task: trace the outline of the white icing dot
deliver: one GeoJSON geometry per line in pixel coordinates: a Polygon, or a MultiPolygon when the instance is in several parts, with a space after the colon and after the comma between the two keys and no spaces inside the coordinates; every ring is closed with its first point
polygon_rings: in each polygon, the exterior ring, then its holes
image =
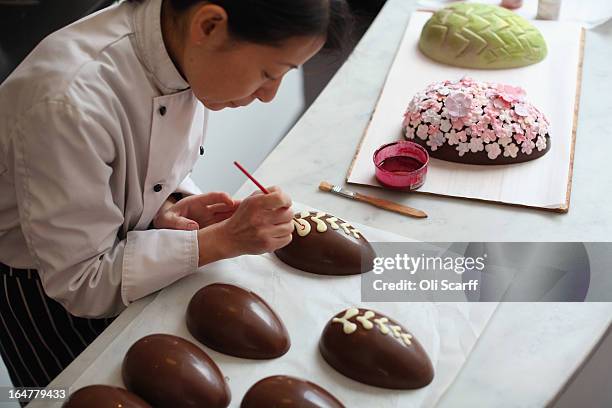
{"type": "Polygon", "coordinates": [[[293,219],[293,220],[297,234],[301,237],[303,237],[309,234],[311,230],[311,226],[309,222],[306,220],[300,218],[298,219],[293,219]]]}
{"type": "Polygon", "coordinates": [[[346,334],[351,334],[356,331],[357,327],[358,326],[354,323],[347,320],[359,314],[359,310],[356,308],[347,309],[343,317],[339,318],[335,317],[332,320],[333,323],[341,323],[343,326],[343,332],[346,334]]]}
{"type": "Polygon", "coordinates": [[[338,218],[334,217],[329,217],[331,218],[327,218],[326,220],[330,225],[332,229],[337,230],[339,227],[336,221],[338,221],[338,218]]]}
{"type": "Polygon", "coordinates": [[[359,316],[356,318],[362,325],[366,330],[370,330],[373,328],[373,324],[369,319],[373,318],[376,314],[372,311],[366,311],[363,316],[359,316]]]}
{"type": "Polygon", "coordinates": [[[327,225],[324,221],[319,218],[324,216],[327,215],[323,212],[319,212],[315,214],[317,215],[311,216],[311,220],[312,220],[316,223],[318,232],[322,233],[327,231],[327,225]]]}

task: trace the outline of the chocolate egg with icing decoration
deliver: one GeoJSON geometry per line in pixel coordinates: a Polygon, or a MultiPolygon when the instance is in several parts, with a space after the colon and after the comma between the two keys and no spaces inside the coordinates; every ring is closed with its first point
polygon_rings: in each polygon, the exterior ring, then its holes
{"type": "Polygon", "coordinates": [[[290,339],[284,324],[274,311],[263,299],[253,292],[234,285],[217,283],[203,287],[192,298],[187,309],[186,322],[190,333],[203,344],[219,352],[237,357],[253,359],[273,359],[283,355],[290,349],[290,339]]]}
{"type": "Polygon", "coordinates": [[[294,377],[280,375],[265,378],[256,383],[248,390],[243,399],[240,408],[344,408],[344,405],[330,393],[321,387],[311,382],[294,377]]]}
{"type": "Polygon", "coordinates": [[[374,250],[358,229],[341,219],[323,212],[314,212],[304,211],[295,215],[293,220],[295,227],[291,243],[274,253],[285,263],[297,269],[312,273],[326,275],[353,275],[371,271],[375,254],[374,250]]]}
{"type": "Polygon", "coordinates": [[[153,406],[160,407],[186,408],[191,407],[224,408],[229,405],[231,397],[230,391],[222,373],[213,360],[201,349],[190,341],[177,336],[165,334],[151,334],[137,341],[130,347],[124,358],[122,368],[122,376],[126,388],[140,396],[153,406]]]}
{"type": "Polygon", "coordinates": [[[365,384],[390,389],[415,389],[425,387],[433,381],[434,373],[432,364],[424,349],[414,336],[397,322],[377,312],[367,309],[350,308],[336,315],[325,327],[319,343],[319,350],[324,359],[335,369],[343,375],[365,384]]]}
{"type": "Polygon", "coordinates": [[[106,385],[89,385],[71,393],[70,398],[63,403],[62,408],[115,408],[119,407],[124,408],[152,408],[150,405],[138,396],[122,388],[106,385]]]}

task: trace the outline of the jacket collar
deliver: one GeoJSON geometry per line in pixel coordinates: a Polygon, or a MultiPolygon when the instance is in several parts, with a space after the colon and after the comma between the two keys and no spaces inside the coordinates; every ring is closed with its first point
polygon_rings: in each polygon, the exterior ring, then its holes
{"type": "Polygon", "coordinates": [[[138,53],[145,66],[152,76],[153,80],[160,90],[163,95],[179,92],[191,87],[181,75],[172,61],[167,51],[163,40],[161,26],[161,10],[162,0],[146,0],[135,7],[133,20],[135,35],[135,42],[138,53]]]}

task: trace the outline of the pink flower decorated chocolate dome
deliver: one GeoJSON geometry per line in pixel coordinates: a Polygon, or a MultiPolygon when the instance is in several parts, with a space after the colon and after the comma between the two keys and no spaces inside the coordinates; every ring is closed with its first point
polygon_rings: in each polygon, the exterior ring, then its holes
{"type": "Polygon", "coordinates": [[[544,155],[550,148],[549,122],[537,108],[526,101],[526,93],[522,88],[507,85],[475,81],[466,77],[458,81],[445,81],[433,83],[422,92],[418,93],[411,101],[405,114],[402,128],[406,138],[420,144],[427,149],[432,157],[453,162],[488,165],[518,163],[533,160],[544,155]]]}

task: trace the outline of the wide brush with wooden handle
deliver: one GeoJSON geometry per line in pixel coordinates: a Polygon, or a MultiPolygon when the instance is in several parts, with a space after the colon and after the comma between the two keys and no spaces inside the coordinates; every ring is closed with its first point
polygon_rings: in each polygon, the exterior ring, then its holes
{"type": "Polygon", "coordinates": [[[330,192],[349,198],[364,202],[380,208],[417,218],[427,218],[427,214],[420,210],[387,200],[366,195],[344,189],[339,186],[336,186],[324,181],[319,184],[319,189],[323,191],[330,192]]]}

